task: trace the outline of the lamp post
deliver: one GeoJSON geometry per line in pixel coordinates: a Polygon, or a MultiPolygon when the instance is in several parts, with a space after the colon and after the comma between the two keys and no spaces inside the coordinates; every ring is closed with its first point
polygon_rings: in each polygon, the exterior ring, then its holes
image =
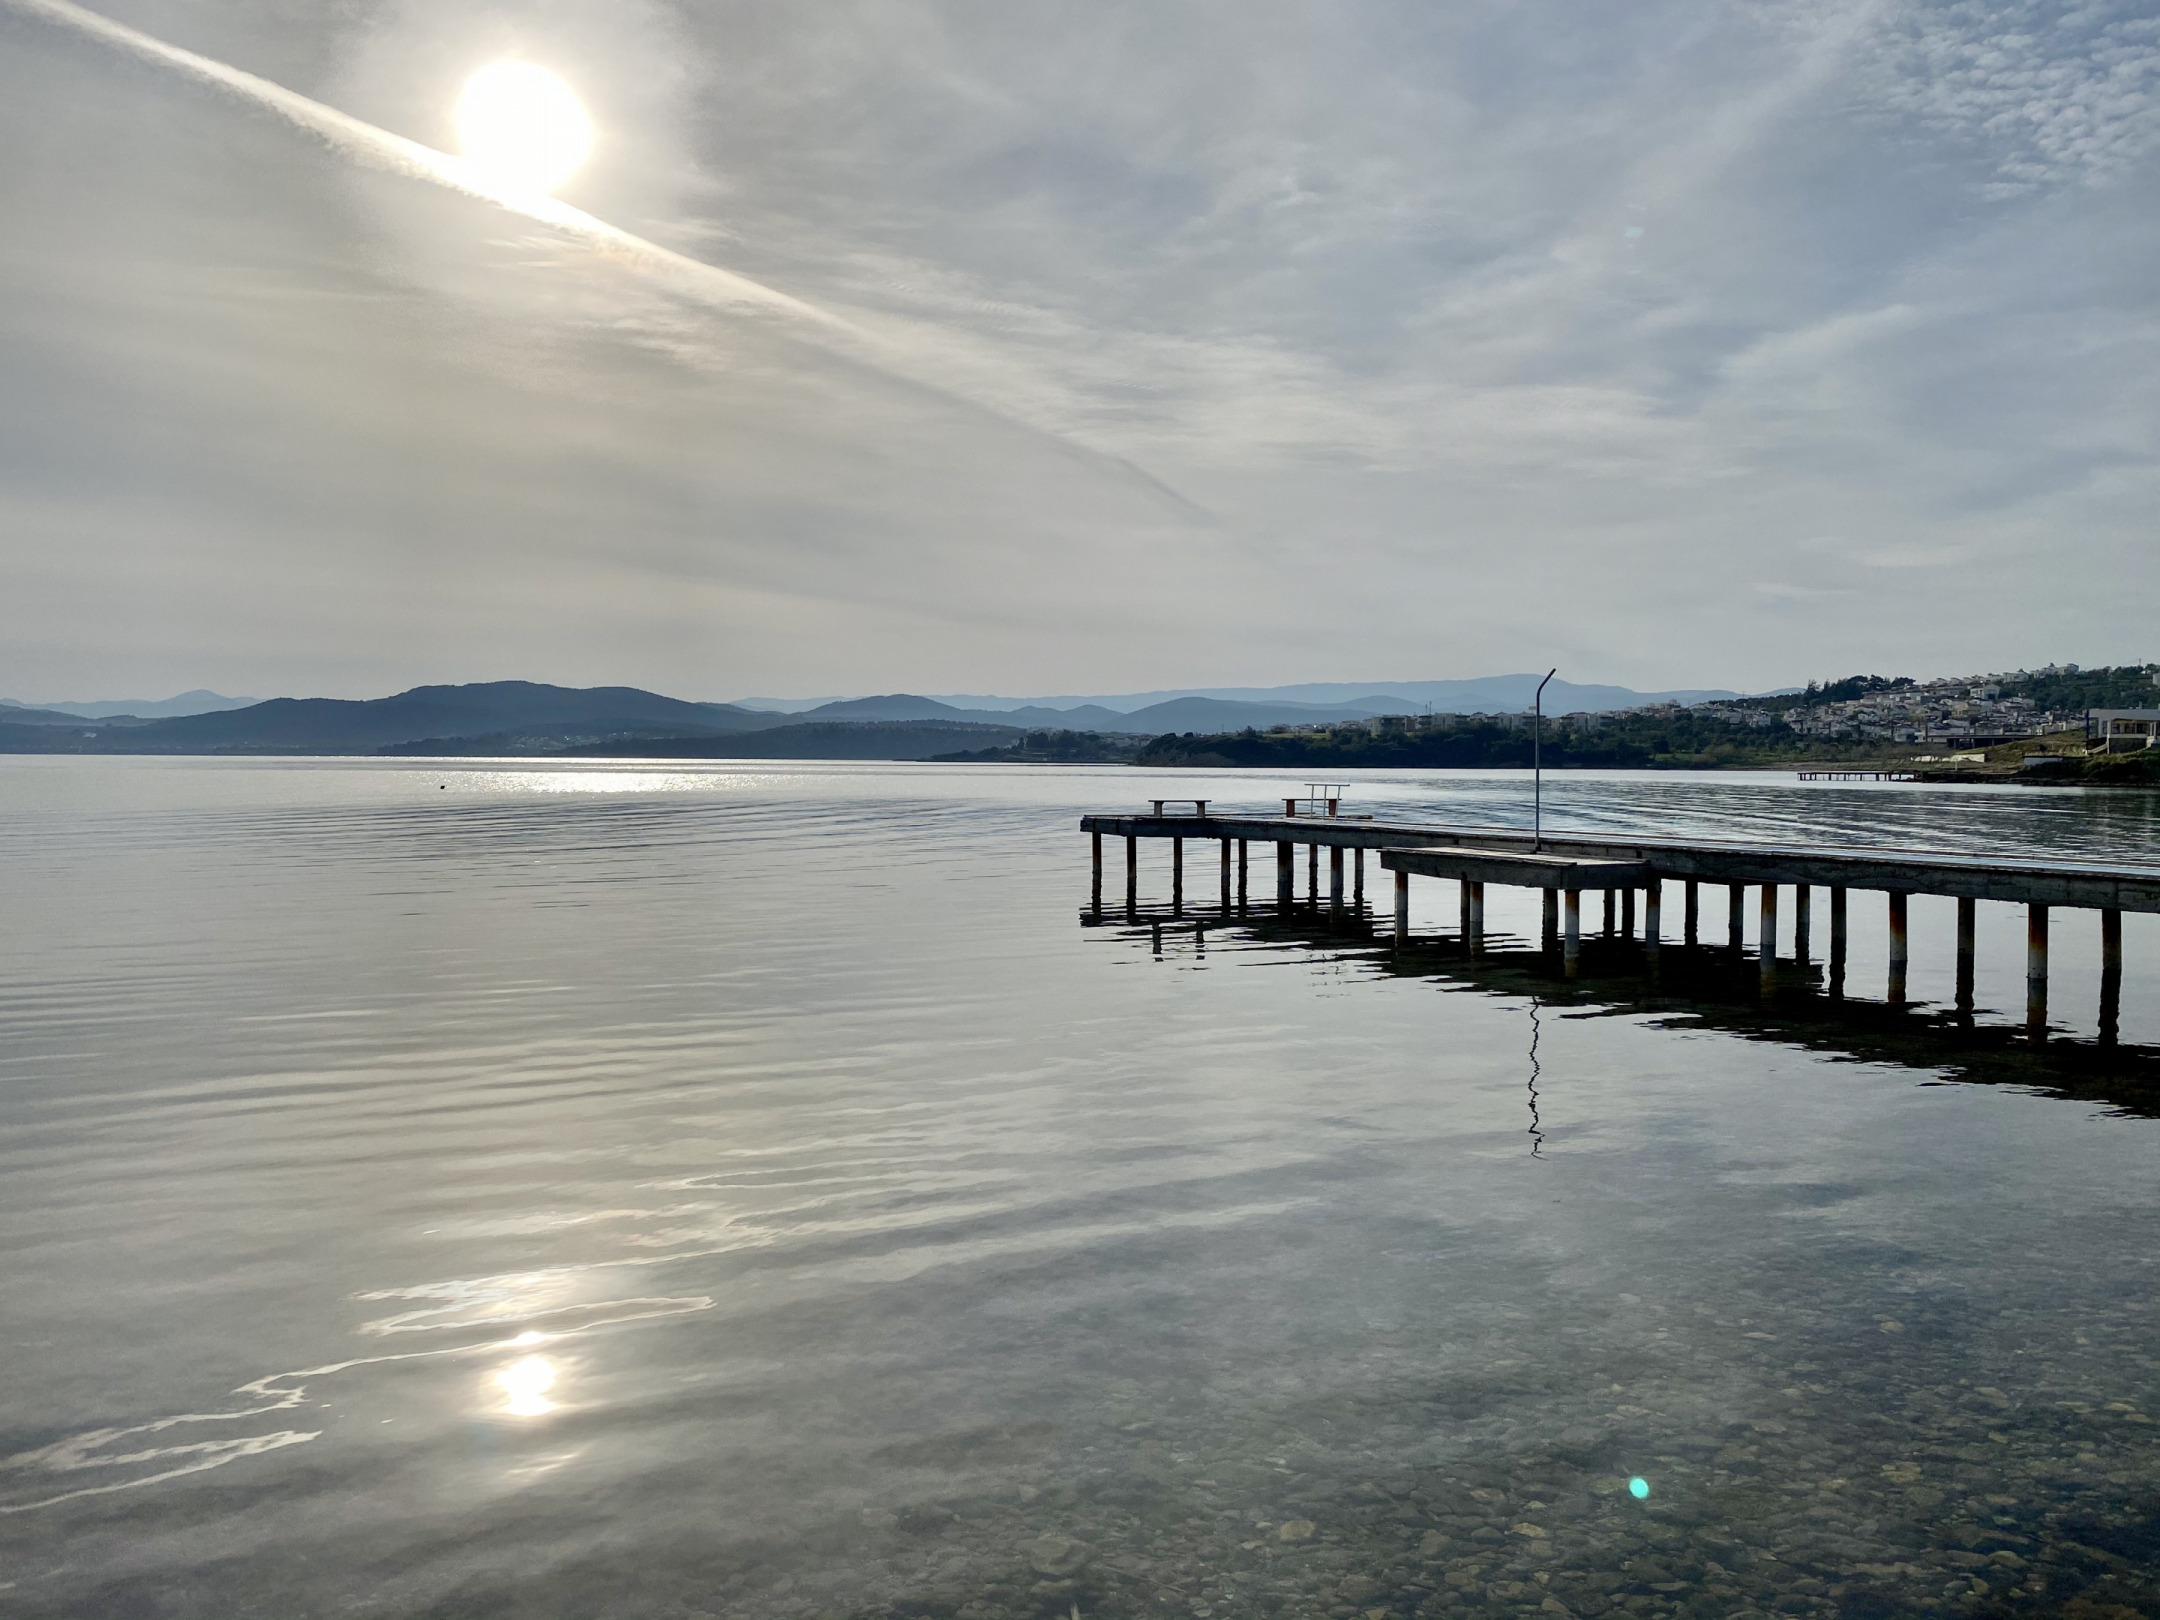
{"type": "Polygon", "coordinates": [[[1533,853],[1542,852],[1542,788],[1541,773],[1542,693],[1546,685],[1557,672],[1555,667],[1539,683],[1534,697],[1533,759],[1534,773],[1534,834],[1533,853]]]}

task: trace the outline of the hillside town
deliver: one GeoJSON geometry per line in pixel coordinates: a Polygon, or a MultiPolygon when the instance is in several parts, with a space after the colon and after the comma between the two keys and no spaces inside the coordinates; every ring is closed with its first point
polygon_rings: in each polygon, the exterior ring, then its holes
{"type": "MultiPolygon", "coordinates": [[[[1868,739],[1903,745],[1937,745],[1952,749],[1987,748],[2029,738],[2088,730],[2096,712],[2088,705],[2052,704],[2028,694],[2033,688],[2067,684],[2054,678],[2078,676],[2079,666],[2072,664],[2004,674],[1950,677],[1918,682],[1905,677],[1870,686],[1871,677],[1802,692],[1800,702],[1727,703],[1702,706],[1725,710],[1732,719],[1760,728],[1780,724],[1802,736],[1831,740],[1868,739]],[[1846,694],[1844,689],[1857,684],[1869,689],[1846,694]]],[[[2153,701],[2160,704],[2160,687],[2155,688],[2153,701]]]]}
{"type": "MultiPolygon", "coordinates": [[[[1798,691],[1698,703],[1650,705],[1631,710],[1546,716],[1546,725],[1560,732],[1599,732],[1621,721],[1659,716],[1680,717],[1825,742],[1876,742],[1902,747],[1936,746],[1953,750],[1983,749],[2034,738],[2080,733],[2099,743],[2112,725],[2120,736],[2151,736],[2150,715],[2160,711],[2160,670],[2083,672],[2075,663],[2039,669],[1916,680],[1909,677],[1858,676],[1798,691]],[[2149,690],[2148,707],[2124,702],[2149,690]],[[2116,700],[2109,707],[2093,703],[2095,696],[2116,700]]],[[[1379,734],[1454,728],[1466,722],[1460,715],[1403,715],[1321,725],[1273,727],[1273,733],[1362,731],[1379,734]]],[[[1532,717],[1526,713],[1471,716],[1479,722],[1509,730],[1528,728],[1532,717]]]]}
{"type": "Polygon", "coordinates": [[[2160,781],[2160,666],[2143,664],[2094,669],[2062,664],[2039,669],[1926,680],[1865,674],[1776,694],[1545,716],[1540,730],[1530,714],[1407,714],[1209,735],[1165,734],[1126,754],[1130,741],[1093,738],[1099,757],[1131,757],[1141,764],[1329,768],[1521,768],[1540,758],[1547,768],[1772,768],[1814,764],[1944,773],[1943,779],[2087,780],[2100,783],[2160,781]]]}

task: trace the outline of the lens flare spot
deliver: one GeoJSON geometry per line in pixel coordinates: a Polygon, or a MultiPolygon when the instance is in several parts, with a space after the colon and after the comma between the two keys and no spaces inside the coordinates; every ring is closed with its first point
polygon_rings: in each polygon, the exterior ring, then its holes
{"type": "Polygon", "coordinates": [[[1629,1479],[1628,1486],[1631,1495],[1638,1500],[1647,1498],[1651,1493],[1651,1488],[1648,1480],[1640,1476],[1636,1476],[1629,1479]]]}
{"type": "Polygon", "coordinates": [[[538,1416],[555,1409],[555,1404],[546,1398],[546,1392],[553,1387],[557,1374],[553,1364],[547,1357],[535,1355],[526,1357],[499,1370],[494,1376],[494,1383],[504,1398],[503,1409],[507,1414],[518,1416],[538,1416]]]}
{"type": "Polygon", "coordinates": [[[464,157],[483,177],[509,191],[549,193],[566,181],[584,164],[592,145],[592,123],[578,97],[558,75],[531,63],[499,62],[480,68],[466,83],[455,110],[455,122],[464,157]]]}

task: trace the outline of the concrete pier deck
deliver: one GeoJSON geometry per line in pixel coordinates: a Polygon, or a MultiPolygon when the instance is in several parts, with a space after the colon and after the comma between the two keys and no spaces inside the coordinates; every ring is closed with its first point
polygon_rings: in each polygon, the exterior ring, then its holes
{"type": "MultiPolygon", "coordinates": [[[[1637,863],[1644,868],[1643,882],[1665,879],[1748,885],[1776,884],[1849,888],[2102,910],[2160,912],[2160,867],[2058,859],[2018,860],[1906,849],[1835,850],[1808,846],[1546,832],[1534,852],[1592,862],[1637,863]]],[[[1525,855],[1533,853],[1533,835],[1518,829],[1336,817],[1088,814],[1081,830],[1106,836],[1248,840],[1384,851],[1449,848],[1525,855]]],[[[1520,882],[1496,875],[1484,881],[1520,882]]],[[[1382,867],[1397,869],[1384,853],[1382,867]]]]}
{"type": "Polygon", "coordinates": [[[1971,908],[1983,899],[2027,908],[2027,1025],[2036,1040],[2047,1037],[2050,915],[2056,907],[2098,911],[2102,939],[2101,1040],[2114,1040],[2122,973],[2122,912],[2160,913],[2160,864],[1997,857],[1903,848],[1860,849],[1582,832],[1534,834],[1518,829],[1343,815],[1337,795],[1285,801],[1286,815],[1212,813],[1209,800],[1154,800],[1147,815],[1090,814],[1081,819],[1094,844],[1094,907],[1102,908],[1103,838],[1126,840],[1126,909],[1137,902],[1137,849],[1141,839],[1173,841],[1173,912],[1184,911],[1184,840],[1220,841],[1223,911],[1246,908],[1247,847],[1256,840],[1276,845],[1276,906],[1286,912],[1295,905],[1296,845],[1308,846],[1308,906],[1320,906],[1319,850],[1329,848],[1328,909],[1339,919],[1345,912],[1345,851],[1356,854],[1351,904],[1362,904],[1365,851],[1378,851],[1381,866],[1394,874],[1396,936],[1408,938],[1412,874],[1454,880],[1461,885],[1461,939],[1473,955],[1483,950],[1485,885],[1495,883],[1544,891],[1544,941],[1572,979],[1581,953],[1580,894],[1603,891],[1604,933],[1636,938],[1654,961],[1660,948],[1665,883],[1684,884],[1684,943],[1697,943],[1702,882],[1729,889],[1728,938],[1736,949],[1742,937],[1745,888],[1759,888],[1761,983],[1766,996],[1777,989],[1780,887],[1794,889],[1791,929],[1798,958],[1809,956],[1813,888],[1829,890],[1831,995],[1842,996],[1847,945],[1847,894],[1855,888],[1886,893],[1889,936],[1887,1000],[1904,1005],[1908,975],[1908,899],[1917,893],[1959,901],[1957,982],[1960,1006],[1970,1009],[1974,944],[1971,908]],[[1172,804],[1192,804],[1190,814],[1164,813],[1172,804]]]}

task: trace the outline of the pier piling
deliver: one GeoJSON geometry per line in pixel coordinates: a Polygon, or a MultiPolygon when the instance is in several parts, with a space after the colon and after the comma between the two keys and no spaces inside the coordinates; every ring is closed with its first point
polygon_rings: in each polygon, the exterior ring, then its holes
{"type": "Polygon", "coordinates": [[[1812,887],[1806,884],[1796,885],[1794,916],[1794,953],[1797,962],[1804,967],[1810,959],[1811,933],[1811,907],[1812,887]]]}
{"type": "Polygon", "coordinates": [[[1766,996],[1774,994],[1777,983],[1778,899],[1778,885],[1763,884],[1760,891],[1759,932],[1760,990],[1766,996]]]}
{"type": "Polygon", "coordinates": [[[1225,915],[1229,915],[1233,909],[1232,878],[1232,840],[1225,838],[1220,841],[1220,906],[1225,915]]]}
{"type": "Polygon", "coordinates": [[[1909,952],[1908,929],[1908,894],[1902,891],[1892,890],[1887,893],[1888,909],[1888,966],[1887,999],[1892,1006],[1906,1004],[1909,952]]]}
{"type": "Polygon", "coordinates": [[[1563,956],[1563,971],[1566,978],[1573,979],[1579,977],[1581,895],[1579,890],[1567,890],[1564,895],[1563,956]]]}
{"type": "Polygon", "coordinates": [[[1329,857],[1330,881],[1330,920],[1340,922],[1344,908],[1344,851],[1340,845],[1330,846],[1329,857]]]}
{"type": "Polygon", "coordinates": [[[2117,909],[2103,909],[2100,914],[2102,951],[2099,1028],[2099,1038],[2103,1044],[2114,1045],[2118,1039],[2120,994],[2123,969],[2122,944],[2122,912],[2117,909]]]}
{"type": "Polygon", "coordinates": [[[2033,902],[2028,908],[2027,993],[2027,1030],[2033,1040],[2042,1042],[2047,1036],[2047,1014],[2049,937],[2049,906],[2033,902]]]}
{"type": "Polygon", "coordinates": [[[1361,846],[1354,850],[1354,868],[1353,903],[1361,909],[1363,904],[1365,885],[1365,849],[1361,846]]]}
{"type": "Polygon", "coordinates": [[[1464,882],[1465,895],[1465,943],[1471,955],[1483,954],[1484,903],[1484,882],[1464,882]]]}
{"type": "Polygon", "coordinates": [[[1728,929],[1727,948],[1736,954],[1744,950],[1744,922],[1745,886],[1737,883],[1728,885],[1728,929]]]}
{"type": "Polygon", "coordinates": [[[1099,918],[1102,908],[1102,896],[1104,868],[1102,834],[1098,831],[1091,834],[1092,844],[1092,885],[1091,910],[1099,918]]]}
{"type": "Polygon", "coordinates": [[[1183,911],[1184,861],[1184,838],[1172,838],[1173,868],[1172,903],[1173,916],[1181,916],[1183,911]]]}
{"type": "Polygon", "coordinates": [[[1977,901],[1970,897],[1960,897],[1957,902],[1956,929],[1955,1005],[1959,1013],[1968,1017],[1974,1011],[1977,901]]]}
{"type": "Polygon", "coordinates": [[[1696,879],[1687,879],[1684,884],[1684,944],[1691,947],[1699,944],[1699,885],[1696,879]]]}
{"type": "Polygon", "coordinates": [[[1409,872],[1397,870],[1394,875],[1394,926],[1395,938],[1398,944],[1407,940],[1409,932],[1409,872]]]}
{"type": "Polygon", "coordinates": [[[1831,943],[1830,947],[1828,993],[1833,999],[1843,996],[1848,944],[1848,892],[1845,887],[1833,885],[1830,890],[1830,911],[1831,943]]]}
{"type": "Polygon", "coordinates": [[[1655,881],[1644,891],[1644,922],[1643,947],[1654,971],[1659,963],[1661,948],[1662,881],[1655,881]]]}
{"type": "Polygon", "coordinates": [[[1279,841],[1276,845],[1277,871],[1277,905],[1282,912],[1287,913],[1292,909],[1294,898],[1294,845],[1286,841],[1279,841]]]}
{"type": "Polygon", "coordinates": [[[1125,839],[1126,909],[1129,914],[1137,910],[1137,838],[1129,834],[1125,839]]]}
{"type": "Polygon", "coordinates": [[[1316,840],[1308,845],[1308,905],[1317,908],[1318,902],[1318,892],[1319,844],[1316,840]]]}
{"type": "Polygon", "coordinates": [[[1541,892],[1541,949],[1549,952],[1558,948],[1560,928],[1559,917],[1559,895],[1557,890],[1547,888],[1541,892]]]}
{"type": "Polygon", "coordinates": [[[1248,905],[1248,840],[1241,838],[1237,840],[1237,905],[1240,912],[1244,912],[1248,905]]]}
{"type": "Polygon", "coordinates": [[[1601,937],[1607,940],[1613,939],[1616,929],[1616,891],[1607,888],[1603,892],[1601,937]]]}

